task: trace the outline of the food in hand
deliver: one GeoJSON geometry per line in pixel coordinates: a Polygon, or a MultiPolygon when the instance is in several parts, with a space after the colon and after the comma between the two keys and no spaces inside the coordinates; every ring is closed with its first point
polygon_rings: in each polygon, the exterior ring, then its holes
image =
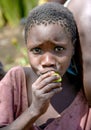
{"type": "Polygon", "coordinates": [[[59,76],[60,78],[54,81],[57,82],[61,82],[62,80],[61,76],[56,72],[54,74],[55,76],[59,76]]]}

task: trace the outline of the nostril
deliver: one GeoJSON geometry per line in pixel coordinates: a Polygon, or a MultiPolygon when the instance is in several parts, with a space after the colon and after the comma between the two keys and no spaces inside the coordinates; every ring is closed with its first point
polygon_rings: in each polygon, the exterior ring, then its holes
{"type": "Polygon", "coordinates": [[[43,67],[55,67],[55,64],[42,64],[43,67]]]}
{"type": "Polygon", "coordinates": [[[46,53],[42,56],[41,63],[41,65],[44,67],[54,67],[56,65],[56,61],[54,55],[48,52],[46,53]]]}

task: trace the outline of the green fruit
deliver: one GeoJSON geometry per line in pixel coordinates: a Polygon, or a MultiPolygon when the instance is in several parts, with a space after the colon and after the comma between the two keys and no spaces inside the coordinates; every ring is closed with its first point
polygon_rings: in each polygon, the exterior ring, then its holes
{"type": "MultiPolygon", "coordinates": [[[[54,81],[56,82],[61,82],[62,80],[61,76],[60,78],[56,80],[54,81]]],[[[56,76],[60,76],[59,74],[55,72],[54,75],[56,76]]]]}

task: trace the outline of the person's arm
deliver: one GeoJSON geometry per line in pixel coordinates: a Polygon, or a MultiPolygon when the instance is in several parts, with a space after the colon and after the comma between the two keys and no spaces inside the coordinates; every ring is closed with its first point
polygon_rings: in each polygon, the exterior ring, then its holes
{"type": "Polygon", "coordinates": [[[82,75],[83,81],[84,91],[87,99],[90,106],[91,108],[91,53],[90,55],[91,51],[91,36],[90,38],[91,30],[91,7],[87,5],[91,5],[91,0],[86,0],[88,1],[82,0],[71,0],[69,4],[68,3],[67,7],[73,14],[76,21],[76,22],[78,29],[80,41],[80,44],[82,56],[82,64],[81,62],[82,68],[82,75]]]}
{"type": "MultiPolygon", "coordinates": [[[[19,82],[19,79],[19,77],[22,84],[22,82],[25,80],[22,78],[21,79],[22,73],[20,77],[19,75],[19,68],[16,73],[15,71],[16,74],[14,74],[14,70],[9,76],[8,73],[7,74],[0,83],[0,91],[2,91],[0,96],[0,100],[2,100],[2,102],[0,104],[0,126],[4,126],[6,124],[4,123],[9,124],[5,127],[0,128],[0,130],[36,130],[33,125],[34,125],[36,121],[41,115],[45,113],[49,105],[50,99],[53,95],[61,91],[63,89],[59,86],[61,86],[61,83],[52,82],[54,81],[58,79],[60,78],[56,76],[55,75],[51,76],[51,73],[47,73],[40,76],[38,78],[32,85],[31,87],[32,89],[32,101],[30,106],[19,116],[14,118],[14,110],[12,110],[14,106],[12,107],[13,104],[11,103],[15,100],[13,100],[14,97],[12,91],[15,91],[13,90],[12,89],[13,85],[17,84],[16,80],[14,81],[15,77],[19,82]],[[6,78],[10,77],[11,79],[12,75],[14,75],[12,82],[6,78]],[[3,112],[4,114],[5,117],[3,117],[3,112]],[[5,80],[5,85],[3,84],[4,82],[5,80]],[[9,117],[11,116],[12,118],[9,117]]],[[[17,99],[18,95],[18,94],[15,96],[17,99]]],[[[16,92],[18,93],[18,91],[16,92]]],[[[20,100],[19,98],[18,100],[20,100]]],[[[20,85],[20,82],[19,83],[20,85]]]]}
{"type": "Polygon", "coordinates": [[[3,79],[4,80],[0,81],[0,130],[35,130],[33,124],[37,119],[40,116],[37,110],[37,109],[34,108],[32,104],[29,108],[27,108],[22,104],[26,104],[25,99],[25,101],[23,101],[25,94],[24,96],[25,91],[25,87],[24,74],[21,68],[19,67],[14,67],[14,68],[7,72],[7,73],[3,79]],[[21,103],[21,102],[25,102],[25,103],[21,103]],[[22,94],[23,96],[23,97],[21,96],[22,94]],[[19,114],[22,113],[21,115],[19,114]]]}
{"type": "Polygon", "coordinates": [[[35,130],[34,126],[33,125],[33,124],[37,119],[39,116],[35,111],[31,110],[31,108],[28,108],[25,112],[14,121],[9,125],[5,127],[1,128],[0,129],[1,130],[35,130]]]}
{"type": "Polygon", "coordinates": [[[14,121],[9,125],[5,127],[0,128],[0,130],[36,130],[37,128],[36,129],[34,125],[33,127],[33,123],[37,120],[39,116],[35,109],[33,108],[32,107],[32,106],[29,108],[22,114],[14,121]]]}

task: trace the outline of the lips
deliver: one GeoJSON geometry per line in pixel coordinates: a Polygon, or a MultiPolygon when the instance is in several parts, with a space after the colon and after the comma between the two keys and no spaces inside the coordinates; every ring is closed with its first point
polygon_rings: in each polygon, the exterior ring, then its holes
{"type": "Polygon", "coordinates": [[[58,72],[56,70],[52,69],[51,70],[47,70],[40,72],[40,75],[44,74],[48,72],[55,71],[53,72],[58,72]]]}

